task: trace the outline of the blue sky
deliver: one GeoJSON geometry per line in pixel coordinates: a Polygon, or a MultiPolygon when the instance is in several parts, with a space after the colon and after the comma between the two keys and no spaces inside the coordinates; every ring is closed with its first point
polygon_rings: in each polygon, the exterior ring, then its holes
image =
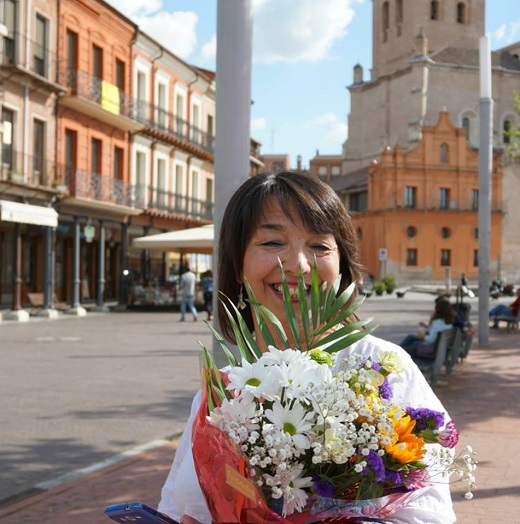
{"type": "MultiPolygon", "coordinates": [[[[297,155],[301,155],[304,167],[318,150],[323,154],[340,154],[342,145],[347,135],[347,116],[350,110],[350,99],[346,86],[352,83],[352,68],[359,62],[364,68],[367,79],[371,65],[371,0],[253,0],[254,23],[252,93],[251,135],[262,143],[262,153],[290,154],[292,167],[296,165],[297,155]]],[[[111,4],[137,23],[142,29],[189,63],[215,70],[216,0],[108,0],[111,4]]],[[[486,32],[490,35],[492,51],[520,40],[520,8],[517,0],[486,0],[486,32]]]]}

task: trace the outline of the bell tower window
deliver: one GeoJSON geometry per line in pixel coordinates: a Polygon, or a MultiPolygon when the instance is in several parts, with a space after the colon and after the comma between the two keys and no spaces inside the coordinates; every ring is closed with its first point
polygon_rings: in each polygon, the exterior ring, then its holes
{"type": "Polygon", "coordinates": [[[383,35],[383,42],[387,42],[388,40],[389,27],[390,23],[389,6],[389,2],[387,1],[383,3],[382,12],[383,35]]]}
{"type": "Polygon", "coordinates": [[[439,18],[439,3],[437,0],[433,0],[431,3],[430,12],[430,16],[431,20],[438,20],[439,18]]]}
{"type": "Polygon", "coordinates": [[[457,5],[457,23],[461,24],[465,24],[466,22],[466,7],[464,3],[460,1],[457,5]]]}

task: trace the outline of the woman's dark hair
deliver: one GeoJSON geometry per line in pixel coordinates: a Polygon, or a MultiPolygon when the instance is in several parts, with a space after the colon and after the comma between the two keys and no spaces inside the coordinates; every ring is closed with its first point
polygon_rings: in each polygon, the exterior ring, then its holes
{"type": "MultiPolygon", "coordinates": [[[[275,174],[259,174],[250,178],[240,186],[230,199],[223,216],[220,232],[218,270],[218,286],[220,291],[236,304],[241,284],[245,251],[258,225],[269,200],[273,198],[287,216],[291,219],[290,210],[291,203],[297,209],[304,226],[310,231],[320,234],[332,234],[337,244],[340,257],[341,292],[352,282],[358,280],[361,275],[361,267],[358,258],[357,237],[350,217],[341,201],[331,187],[312,176],[293,172],[282,172],[275,174]]],[[[222,304],[219,301],[218,316],[223,336],[231,342],[235,342],[232,329],[222,304]]],[[[251,308],[245,308],[242,315],[250,330],[254,330],[251,308]]]]}
{"type": "Polygon", "coordinates": [[[443,319],[446,324],[453,324],[455,320],[455,314],[454,309],[451,303],[447,298],[441,298],[435,301],[435,310],[431,320],[439,319],[443,319]]]}

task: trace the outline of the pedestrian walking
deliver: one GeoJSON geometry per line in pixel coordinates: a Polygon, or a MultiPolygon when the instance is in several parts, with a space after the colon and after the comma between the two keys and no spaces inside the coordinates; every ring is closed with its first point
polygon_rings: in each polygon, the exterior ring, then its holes
{"type": "Polygon", "coordinates": [[[198,316],[194,301],[196,278],[195,274],[191,271],[189,265],[185,265],[185,270],[180,277],[179,286],[181,293],[181,321],[185,321],[186,309],[188,308],[191,312],[193,316],[193,320],[197,322],[198,316]]]}
{"type": "Polygon", "coordinates": [[[204,305],[205,310],[207,313],[207,319],[208,321],[212,320],[213,316],[212,312],[213,310],[212,306],[213,304],[213,292],[214,286],[213,275],[211,270],[207,270],[204,274],[201,282],[203,291],[204,305]]]}

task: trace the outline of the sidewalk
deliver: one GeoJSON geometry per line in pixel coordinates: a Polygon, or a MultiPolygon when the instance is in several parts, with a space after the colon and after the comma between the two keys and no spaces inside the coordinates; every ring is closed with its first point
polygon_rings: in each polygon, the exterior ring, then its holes
{"type": "MultiPolygon", "coordinates": [[[[470,444],[478,454],[477,487],[472,501],[466,501],[461,491],[455,485],[452,492],[459,524],[488,524],[496,522],[520,524],[520,454],[516,445],[520,431],[520,332],[508,333],[504,330],[492,330],[489,349],[473,348],[466,363],[457,366],[455,375],[447,378],[448,385],[435,387],[435,390],[459,428],[461,435],[461,444],[470,444]]],[[[157,506],[161,488],[169,469],[176,445],[175,441],[78,479],[73,480],[0,509],[0,522],[7,524],[39,524],[43,523],[64,524],[102,524],[110,522],[103,514],[103,508],[109,504],[134,500],[139,500],[153,507],[157,506]]]]}

